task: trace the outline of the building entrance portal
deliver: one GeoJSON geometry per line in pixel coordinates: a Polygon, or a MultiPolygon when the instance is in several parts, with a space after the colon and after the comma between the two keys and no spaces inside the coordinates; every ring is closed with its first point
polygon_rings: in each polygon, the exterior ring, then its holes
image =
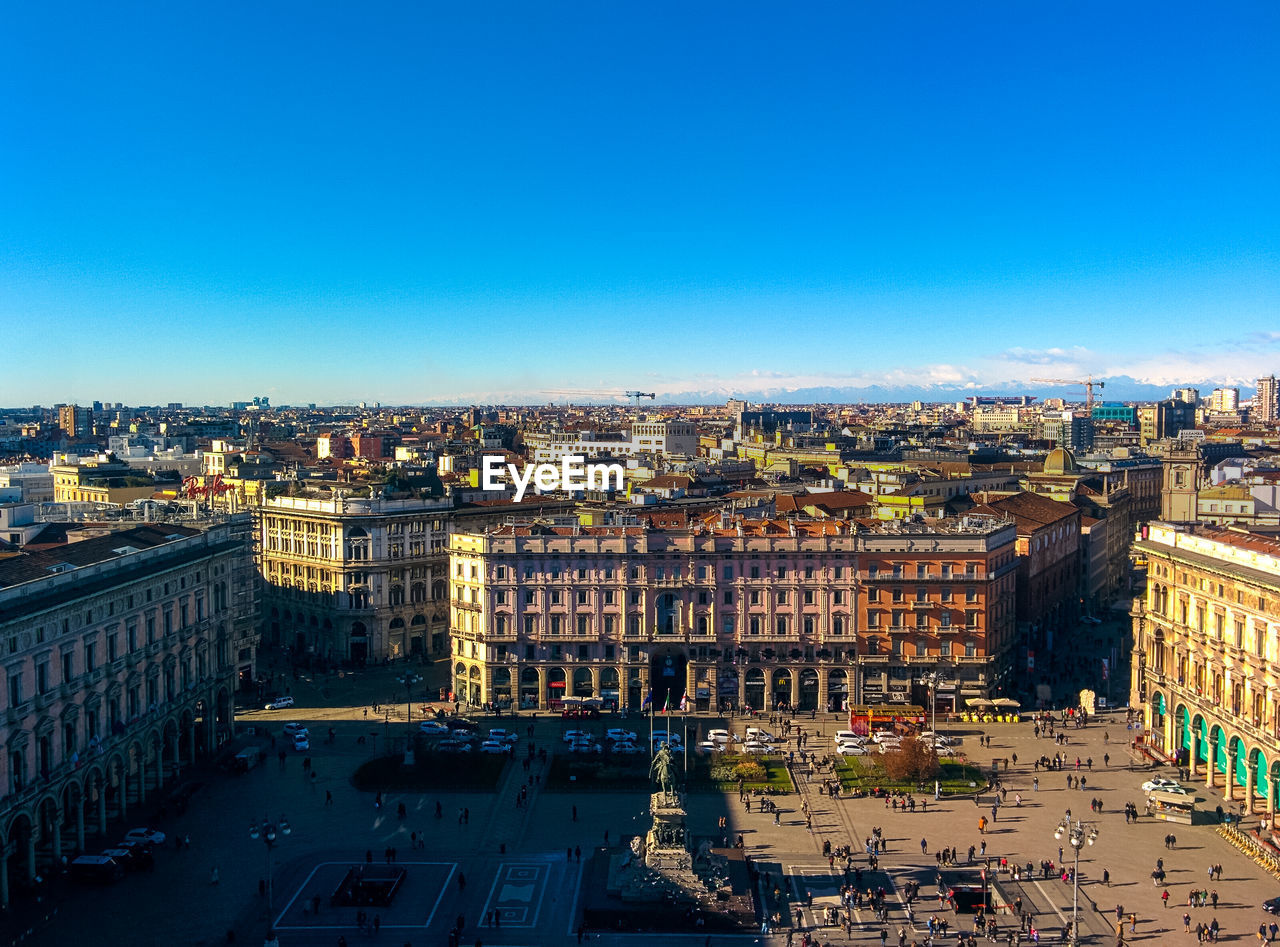
{"type": "Polygon", "coordinates": [[[667,707],[673,710],[677,709],[681,698],[685,695],[687,658],[682,654],[673,651],[661,650],[652,658],[650,678],[654,709],[660,711],[667,707]]]}

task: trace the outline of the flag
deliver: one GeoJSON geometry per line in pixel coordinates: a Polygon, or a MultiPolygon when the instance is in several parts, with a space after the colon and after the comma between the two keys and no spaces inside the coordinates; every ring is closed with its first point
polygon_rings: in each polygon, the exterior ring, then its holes
{"type": "Polygon", "coordinates": [[[679,709],[681,713],[687,712],[688,708],[687,690],[682,696],[679,703],[679,709]]]}
{"type": "Polygon", "coordinates": [[[647,694],[642,703],[641,708],[642,710],[652,705],[653,697],[652,689],[650,689],[647,694]]]}
{"type": "Polygon", "coordinates": [[[662,709],[662,714],[668,714],[671,708],[670,694],[669,689],[664,700],[664,705],[662,709]]]}
{"type": "Polygon", "coordinates": [[[1102,679],[1107,680],[1109,676],[1109,658],[1102,658],[1101,661],[1102,679]]]}

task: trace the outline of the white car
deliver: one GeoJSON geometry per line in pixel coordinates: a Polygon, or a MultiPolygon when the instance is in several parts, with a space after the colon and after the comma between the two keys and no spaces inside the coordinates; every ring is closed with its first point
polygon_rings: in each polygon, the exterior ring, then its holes
{"type": "Polygon", "coordinates": [[[488,741],[497,741],[509,746],[513,745],[518,742],[518,735],[512,731],[499,728],[489,730],[488,741]]]}
{"type": "Polygon", "coordinates": [[[479,747],[479,752],[493,754],[503,754],[507,752],[510,747],[501,740],[489,739],[482,742],[479,747]]]}
{"type": "Polygon", "coordinates": [[[682,744],[679,734],[671,733],[670,734],[665,731],[655,731],[653,735],[653,742],[656,747],[662,744],[667,744],[674,748],[679,748],[682,744]]]}
{"type": "Polygon", "coordinates": [[[845,742],[837,745],[836,751],[838,755],[847,756],[860,756],[868,754],[868,750],[864,745],[851,742],[845,742]]]}
{"type": "Polygon", "coordinates": [[[576,740],[585,739],[590,739],[591,735],[589,732],[581,730],[567,730],[563,735],[563,741],[570,744],[576,740]]]}
{"type": "Polygon", "coordinates": [[[742,745],[742,752],[753,754],[765,754],[777,752],[775,748],[769,744],[758,740],[749,740],[742,745]]]}
{"type": "Polygon", "coordinates": [[[716,753],[724,750],[724,745],[713,740],[705,740],[696,744],[694,748],[695,752],[706,754],[716,753]]]}
{"type": "Polygon", "coordinates": [[[305,725],[295,722],[285,723],[283,731],[287,737],[294,738],[300,735],[309,735],[309,730],[305,725]]]}
{"type": "Polygon", "coordinates": [[[430,736],[443,736],[449,733],[449,729],[444,723],[434,720],[420,722],[419,729],[422,734],[430,736]]]}
{"type": "Polygon", "coordinates": [[[472,744],[463,741],[449,739],[451,740],[443,740],[437,745],[436,749],[441,752],[452,753],[461,753],[472,752],[472,744]]]}
{"type": "Polygon", "coordinates": [[[733,738],[729,731],[724,729],[713,729],[707,732],[707,740],[723,744],[730,742],[733,738]]]}
{"type": "Polygon", "coordinates": [[[290,696],[280,696],[265,705],[264,710],[278,710],[293,707],[295,703],[294,699],[290,696]]]}
{"type": "Polygon", "coordinates": [[[300,752],[310,751],[309,735],[305,733],[294,735],[293,742],[294,750],[300,752]]]}
{"type": "Polygon", "coordinates": [[[606,738],[611,741],[626,743],[634,743],[638,737],[635,732],[619,728],[606,730],[606,738]]]}
{"type": "Polygon", "coordinates": [[[891,731],[878,730],[873,733],[871,738],[875,743],[880,744],[890,741],[897,743],[901,743],[901,738],[891,731]]]}
{"type": "Polygon", "coordinates": [[[1172,794],[1187,796],[1193,794],[1190,790],[1178,784],[1155,786],[1149,789],[1145,788],[1147,784],[1144,784],[1144,791],[1149,793],[1156,791],[1172,794]]]}
{"type": "Polygon", "coordinates": [[[849,742],[866,743],[866,737],[851,730],[839,730],[834,734],[833,738],[836,744],[849,742]]]}
{"type": "Polygon", "coordinates": [[[765,742],[775,742],[775,737],[767,731],[759,728],[749,727],[746,731],[746,737],[748,741],[754,740],[765,742]]]}
{"type": "Polygon", "coordinates": [[[568,748],[569,752],[574,753],[602,753],[602,748],[600,744],[587,741],[571,743],[568,748]]]}
{"type": "Polygon", "coordinates": [[[1141,784],[1141,788],[1144,792],[1161,791],[1169,791],[1176,792],[1182,788],[1178,781],[1161,777],[1156,777],[1141,784]]]}
{"type": "Polygon", "coordinates": [[[163,845],[166,840],[166,834],[158,830],[142,828],[137,828],[127,832],[124,837],[124,841],[129,842],[144,842],[156,845],[163,845]]]}
{"type": "Polygon", "coordinates": [[[635,755],[644,752],[643,748],[634,743],[625,741],[613,744],[611,751],[616,754],[635,755]]]}

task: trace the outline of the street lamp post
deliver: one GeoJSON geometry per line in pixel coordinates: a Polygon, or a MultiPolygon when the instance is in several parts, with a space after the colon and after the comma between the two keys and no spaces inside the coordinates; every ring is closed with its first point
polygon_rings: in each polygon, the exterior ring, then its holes
{"type": "MultiPolygon", "coordinates": [[[[935,743],[937,738],[936,719],[936,703],[937,689],[942,679],[938,671],[931,671],[922,675],[921,679],[929,688],[931,699],[931,731],[934,735],[935,743]]],[[[940,799],[940,774],[935,776],[935,799],[940,799]]]]}
{"type": "Polygon", "coordinates": [[[1099,835],[1095,824],[1071,818],[1069,814],[1059,824],[1054,833],[1054,838],[1060,841],[1065,833],[1074,851],[1073,888],[1072,927],[1070,941],[1071,947],[1079,947],[1078,919],[1079,868],[1080,850],[1085,843],[1092,846],[1099,835]]]}
{"type": "Polygon", "coordinates": [[[411,693],[414,685],[421,682],[423,678],[415,672],[410,671],[401,676],[396,678],[399,683],[405,686],[406,691],[407,730],[404,764],[411,767],[414,763],[414,754],[411,724],[411,693]]]}
{"type": "Polygon", "coordinates": [[[250,839],[263,841],[266,851],[266,889],[268,908],[268,934],[273,929],[274,923],[273,898],[273,849],[279,837],[291,834],[292,829],[286,818],[282,815],[275,823],[265,817],[260,824],[250,824],[249,835],[250,839]]]}

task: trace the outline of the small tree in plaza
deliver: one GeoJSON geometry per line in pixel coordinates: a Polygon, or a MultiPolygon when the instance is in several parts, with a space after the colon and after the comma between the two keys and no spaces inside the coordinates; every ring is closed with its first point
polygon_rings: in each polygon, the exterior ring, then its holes
{"type": "Polygon", "coordinates": [[[919,783],[935,779],[942,769],[936,750],[924,742],[914,737],[906,737],[899,747],[884,754],[884,766],[889,778],[897,782],[908,782],[919,783]]]}

